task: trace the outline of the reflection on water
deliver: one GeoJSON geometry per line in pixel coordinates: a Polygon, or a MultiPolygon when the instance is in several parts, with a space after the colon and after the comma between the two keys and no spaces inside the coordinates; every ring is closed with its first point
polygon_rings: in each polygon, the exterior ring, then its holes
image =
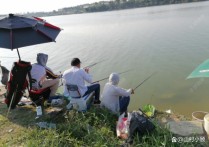
{"type": "MultiPolygon", "coordinates": [[[[209,26],[209,2],[202,3],[198,3],[153,7],[110,12],[48,17],[46,20],[64,29],[58,37],[56,43],[52,43],[22,48],[20,51],[22,58],[26,60],[35,61],[35,57],[38,52],[42,52],[46,53],[50,56],[48,65],[58,72],[66,70],[70,65],[70,60],[74,57],[80,57],[84,66],[106,59],[106,61],[91,68],[91,72],[94,76],[94,79],[97,80],[107,76],[112,72],[121,72],[130,69],[134,70],[121,76],[120,86],[127,88],[134,87],[154,72],[159,72],[140,87],[131,98],[130,110],[136,109],[141,106],[150,103],[163,110],[169,109],[186,115],[190,115],[192,111],[199,110],[208,111],[209,95],[208,87],[209,83],[209,79],[204,79],[198,87],[194,88],[199,79],[184,80],[196,66],[209,57],[209,26]]],[[[5,50],[0,50],[0,56],[17,56],[16,51],[5,50]]],[[[2,59],[2,64],[10,68],[14,59],[9,58],[7,59],[2,59]]],[[[104,86],[106,80],[100,84],[104,86]]]]}

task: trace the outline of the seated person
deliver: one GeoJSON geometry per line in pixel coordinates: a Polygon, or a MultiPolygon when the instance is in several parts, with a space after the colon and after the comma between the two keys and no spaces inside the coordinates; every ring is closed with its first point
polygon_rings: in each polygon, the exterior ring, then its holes
{"type": "MultiPolygon", "coordinates": [[[[92,83],[92,77],[89,73],[89,69],[88,68],[84,69],[81,69],[81,63],[79,59],[78,58],[74,58],[71,62],[71,68],[67,70],[63,73],[63,77],[65,84],[68,84],[77,85],[78,87],[79,92],[81,96],[82,97],[87,95],[94,91],[95,93],[95,97],[94,104],[100,104],[99,95],[100,97],[100,84],[96,83],[97,84],[92,84],[88,86],[85,85],[85,81],[89,83],[92,83]]],[[[66,96],[70,94],[69,93],[65,85],[64,95],[66,96]]]]}
{"type": "Polygon", "coordinates": [[[127,113],[127,108],[129,104],[130,100],[130,95],[135,93],[133,89],[126,90],[122,88],[118,87],[119,79],[119,75],[116,73],[112,73],[109,77],[109,81],[104,87],[102,95],[102,100],[101,105],[106,107],[106,108],[110,110],[114,113],[118,113],[122,114],[123,112],[127,113]]]}
{"type": "Polygon", "coordinates": [[[55,75],[51,70],[51,69],[46,66],[48,58],[48,55],[46,54],[40,53],[38,54],[37,55],[37,63],[36,63],[32,65],[31,74],[31,78],[35,81],[32,85],[32,88],[35,89],[39,90],[40,89],[44,89],[49,87],[51,91],[50,96],[51,97],[55,96],[57,90],[59,85],[59,76],[55,75]]]}

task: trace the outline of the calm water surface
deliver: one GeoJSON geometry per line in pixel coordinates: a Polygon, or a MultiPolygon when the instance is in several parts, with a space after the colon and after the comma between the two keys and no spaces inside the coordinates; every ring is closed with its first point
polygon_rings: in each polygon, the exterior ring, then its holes
{"type": "MultiPolygon", "coordinates": [[[[209,111],[209,79],[197,79],[187,80],[185,79],[192,71],[195,67],[205,60],[209,58],[209,2],[176,5],[153,7],[109,12],[73,15],[63,16],[47,17],[46,20],[64,29],[57,38],[57,42],[22,48],[20,52],[23,59],[35,62],[35,57],[38,52],[43,52],[50,55],[48,65],[57,72],[65,70],[70,67],[70,60],[74,57],[80,57],[83,63],[83,66],[88,65],[101,60],[106,59],[106,61],[92,68],[91,72],[94,76],[95,80],[108,76],[111,72],[120,72],[129,69],[134,69],[134,70],[121,76],[120,86],[127,88],[134,87],[152,73],[157,71],[157,74],[135,91],[135,95],[131,96],[130,111],[149,103],[153,104],[158,108],[162,110],[172,109],[175,112],[181,113],[190,116],[193,111],[200,110],[209,111]]],[[[0,56],[17,56],[16,51],[1,49],[0,56]]],[[[16,59],[8,58],[1,58],[2,64],[10,68],[16,59]]],[[[101,82],[102,88],[106,81],[101,82]]]]}

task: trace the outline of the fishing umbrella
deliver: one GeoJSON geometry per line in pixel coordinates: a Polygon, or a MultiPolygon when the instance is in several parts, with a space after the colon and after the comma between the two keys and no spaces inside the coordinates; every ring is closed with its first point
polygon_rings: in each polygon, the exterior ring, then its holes
{"type": "Polygon", "coordinates": [[[187,78],[187,79],[196,78],[200,78],[209,77],[209,59],[205,61],[196,68],[187,78]]]}
{"type": "Polygon", "coordinates": [[[13,50],[13,49],[17,49],[18,55],[20,60],[21,60],[18,48],[33,45],[51,42],[55,42],[56,37],[57,37],[61,30],[60,28],[51,24],[40,18],[36,17],[30,17],[19,15],[9,14],[9,16],[1,18],[0,21],[0,47],[13,50]]]}

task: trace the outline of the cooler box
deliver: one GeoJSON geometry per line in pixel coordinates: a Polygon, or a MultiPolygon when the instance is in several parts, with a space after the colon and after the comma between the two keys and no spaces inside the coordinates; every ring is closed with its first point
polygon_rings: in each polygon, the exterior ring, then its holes
{"type": "Polygon", "coordinates": [[[91,105],[94,100],[94,92],[90,93],[90,94],[80,98],[75,98],[71,97],[70,104],[72,104],[73,108],[79,111],[85,112],[85,110],[86,112],[88,108],[89,109],[91,105]]]}

